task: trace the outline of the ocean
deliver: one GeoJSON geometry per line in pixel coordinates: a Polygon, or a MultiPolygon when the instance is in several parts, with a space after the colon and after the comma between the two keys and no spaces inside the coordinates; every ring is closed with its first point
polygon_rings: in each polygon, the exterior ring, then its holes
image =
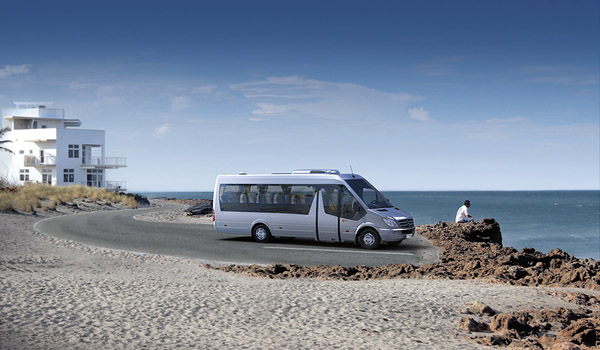
{"type": "MultiPolygon", "coordinates": [[[[486,217],[494,218],[499,222],[503,238],[503,245],[520,249],[526,247],[531,247],[544,253],[556,248],[580,258],[593,258],[600,261],[600,191],[462,191],[458,192],[442,191],[381,191],[385,196],[397,207],[413,215],[416,225],[433,224],[439,221],[453,221],[456,212],[466,198],[472,202],[469,212],[477,221],[486,217]]],[[[140,192],[140,194],[150,197],[166,197],[184,199],[212,199],[212,192],[140,192]]]]}

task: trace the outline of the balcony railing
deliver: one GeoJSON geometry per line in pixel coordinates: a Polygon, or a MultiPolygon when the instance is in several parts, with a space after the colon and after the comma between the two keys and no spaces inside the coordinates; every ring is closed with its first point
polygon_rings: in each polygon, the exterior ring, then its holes
{"type": "Polygon", "coordinates": [[[56,164],[56,157],[52,155],[46,155],[42,158],[31,155],[25,155],[24,158],[24,166],[27,167],[34,167],[51,166],[55,166],[56,164]]]}
{"type": "Polygon", "coordinates": [[[122,192],[126,191],[126,181],[106,181],[102,182],[94,181],[82,181],[79,185],[97,188],[105,188],[110,191],[118,192],[122,192]]]}
{"type": "Polygon", "coordinates": [[[107,181],[105,182],[107,190],[111,191],[120,192],[126,191],[126,181],[107,181]]]}
{"type": "Polygon", "coordinates": [[[83,157],[81,167],[86,168],[115,168],[126,167],[126,157],[83,157]]]}

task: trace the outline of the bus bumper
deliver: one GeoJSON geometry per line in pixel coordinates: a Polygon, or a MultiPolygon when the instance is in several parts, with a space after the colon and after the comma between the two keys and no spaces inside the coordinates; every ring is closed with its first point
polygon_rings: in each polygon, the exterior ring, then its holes
{"type": "Polygon", "coordinates": [[[392,242],[399,241],[405,239],[414,237],[415,229],[381,229],[379,233],[382,242],[392,242]]]}

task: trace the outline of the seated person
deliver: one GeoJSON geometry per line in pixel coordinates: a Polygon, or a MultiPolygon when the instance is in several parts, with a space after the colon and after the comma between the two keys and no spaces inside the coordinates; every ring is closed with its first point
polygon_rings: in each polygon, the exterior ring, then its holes
{"type": "Polygon", "coordinates": [[[457,223],[459,223],[474,222],[474,218],[468,214],[468,209],[470,206],[470,202],[469,200],[465,200],[464,205],[459,208],[456,214],[455,221],[457,223]]]}

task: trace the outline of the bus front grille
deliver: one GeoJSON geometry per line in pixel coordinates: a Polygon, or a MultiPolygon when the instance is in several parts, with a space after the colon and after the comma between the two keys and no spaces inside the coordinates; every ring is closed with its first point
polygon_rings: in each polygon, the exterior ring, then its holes
{"type": "Polygon", "coordinates": [[[414,227],[414,223],[413,219],[400,219],[402,220],[397,220],[399,227],[404,228],[412,228],[414,227]]]}

